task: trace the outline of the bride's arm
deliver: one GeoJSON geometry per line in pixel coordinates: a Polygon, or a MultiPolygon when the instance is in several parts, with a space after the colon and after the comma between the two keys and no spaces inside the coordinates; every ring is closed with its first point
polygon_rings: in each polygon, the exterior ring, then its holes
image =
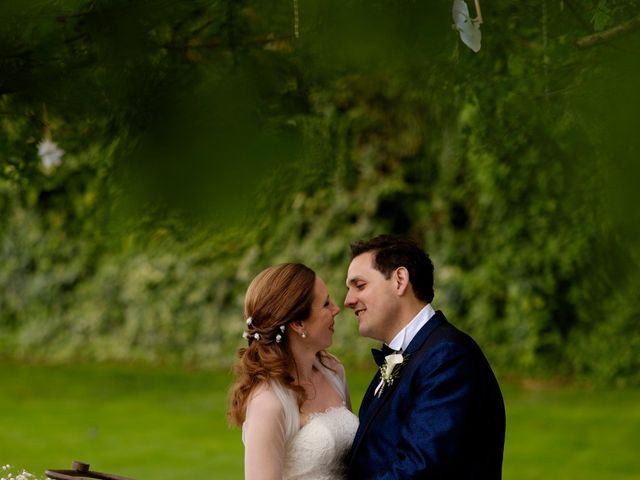
{"type": "Polygon", "coordinates": [[[283,405],[270,389],[261,387],[250,399],[247,408],[246,418],[243,428],[243,438],[245,446],[245,480],[283,480],[283,466],[285,450],[285,434],[283,405]]]}

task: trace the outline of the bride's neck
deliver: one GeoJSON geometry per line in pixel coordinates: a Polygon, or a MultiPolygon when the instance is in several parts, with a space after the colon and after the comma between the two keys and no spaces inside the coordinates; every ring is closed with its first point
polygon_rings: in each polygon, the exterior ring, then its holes
{"type": "Polygon", "coordinates": [[[297,382],[297,383],[310,382],[313,374],[314,363],[316,357],[316,353],[311,351],[294,351],[293,354],[296,363],[294,371],[292,373],[297,382]]]}

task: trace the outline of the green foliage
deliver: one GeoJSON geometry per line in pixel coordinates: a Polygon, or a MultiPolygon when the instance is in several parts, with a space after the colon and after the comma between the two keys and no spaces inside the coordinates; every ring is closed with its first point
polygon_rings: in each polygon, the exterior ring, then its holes
{"type": "MultiPolygon", "coordinates": [[[[640,138],[636,135],[639,69],[631,52],[638,48],[637,31],[580,49],[578,39],[612,28],[637,15],[637,0],[577,2],[494,2],[484,6],[483,47],[478,55],[465,48],[450,28],[449,2],[301,2],[300,39],[293,37],[292,4],[232,0],[216,2],[45,2],[26,10],[11,1],[1,7],[8,21],[1,26],[0,136],[0,353],[5,356],[59,360],[78,358],[229,365],[240,342],[244,288],[262,267],[287,260],[308,263],[327,281],[337,303],[341,302],[350,242],[384,232],[412,235],[431,255],[436,266],[436,307],[478,340],[497,369],[525,375],[562,376],[613,384],[638,384],[638,261],[637,162],[640,138]],[[42,168],[35,146],[48,135],[66,151],[61,165],[52,171],[42,168]]],[[[358,339],[354,320],[343,312],[334,344],[336,353],[353,363],[366,361],[368,342],[358,339]]]]}
{"type": "Polygon", "coordinates": [[[622,18],[632,15],[638,15],[637,9],[638,5],[638,1],[616,0],[600,0],[596,2],[587,2],[590,4],[586,7],[591,11],[591,22],[595,31],[599,32],[613,26],[615,22],[622,18]]]}

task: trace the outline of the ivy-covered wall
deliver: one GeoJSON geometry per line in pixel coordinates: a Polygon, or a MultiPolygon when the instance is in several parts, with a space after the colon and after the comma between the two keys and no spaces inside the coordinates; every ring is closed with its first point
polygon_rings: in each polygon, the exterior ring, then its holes
{"type": "MultiPolygon", "coordinates": [[[[40,361],[107,360],[229,366],[241,341],[243,293],[251,278],[266,265],[286,261],[303,261],[326,279],[335,301],[342,303],[349,243],[384,232],[413,236],[430,254],[436,266],[436,307],[478,340],[499,373],[559,377],[623,385],[640,383],[639,295],[637,185],[638,122],[636,82],[640,73],[629,52],[640,46],[634,29],[600,43],[593,34],[607,35],[637,13],[637,1],[545,2],[483,2],[483,44],[477,55],[464,46],[450,26],[450,3],[346,2],[300,3],[299,36],[291,35],[290,5],[255,1],[199,2],[178,6],[149,1],[133,13],[128,2],[64,2],[37,16],[9,1],[0,59],[6,73],[0,89],[0,356],[40,361]],[[44,137],[65,149],[60,165],[45,167],[36,149],[44,137]]],[[[352,312],[342,311],[333,350],[352,366],[367,361],[370,342],[358,338],[352,312]]]]}

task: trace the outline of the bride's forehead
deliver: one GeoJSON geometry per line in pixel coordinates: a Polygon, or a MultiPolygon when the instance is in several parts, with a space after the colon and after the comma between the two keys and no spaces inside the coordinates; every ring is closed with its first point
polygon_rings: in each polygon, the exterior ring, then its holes
{"type": "Polygon", "coordinates": [[[320,277],[316,276],[314,287],[314,293],[317,295],[327,295],[325,294],[329,291],[328,290],[325,283],[324,282],[320,277]]]}

